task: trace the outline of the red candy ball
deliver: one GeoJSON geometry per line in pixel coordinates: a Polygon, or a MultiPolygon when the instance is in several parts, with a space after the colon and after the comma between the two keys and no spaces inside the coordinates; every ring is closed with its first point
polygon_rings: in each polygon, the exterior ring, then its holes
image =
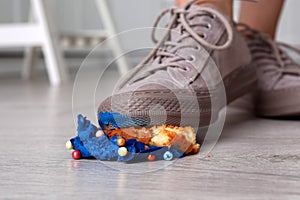
{"type": "Polygon", "coordinates": [[[81,154],[79,150],[76,150],[72,152],[72,155],[73,159],[77,160],[81,158],[81,154]]]}
{"type": "Polygon", "coordinates": [[[154,161],[156,159],[155,155],[149,154],[148,157],[149,162],[150,161],[154,161]]]}

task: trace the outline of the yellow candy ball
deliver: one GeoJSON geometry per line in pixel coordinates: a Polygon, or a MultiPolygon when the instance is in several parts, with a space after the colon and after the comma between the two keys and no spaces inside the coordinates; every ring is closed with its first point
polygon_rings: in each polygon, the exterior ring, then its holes
{"type": "Polygon", "coordinates": [[[66,147],[68,150],[72,150],[73,148],[71,141],[67,141],[66,143],[66,147]]]}
{"type": "Polygon", "coordinates": [[[126,147],[120,147],[118,150],[118,152],[119,156],[123,157],[127,155],[128,152],[126,147]]]}

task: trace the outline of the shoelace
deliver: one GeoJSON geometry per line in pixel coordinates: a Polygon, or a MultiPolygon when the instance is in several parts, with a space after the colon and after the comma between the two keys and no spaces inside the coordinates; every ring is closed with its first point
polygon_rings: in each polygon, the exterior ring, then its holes
{"type": "Polygon", "coordinates": [[[242,28],[241,33],[250,38],[249,47],[253,55],[253,59],[259,61],[262,66],[264,66],[263,73],[271,72],[276,71],[279,75],[274,82],[275,84],[285,75],[300,76],[300,65],[297,63],[282,50],[283,48],[296,53],[300,56],[300,50],[290,45],[279,42],[275,42],[268,36],[262,33],[251,28],[245,24],[237,24],[238,27],[242,28]]]}
{"type": "MultiPolygon", "coordinates": [[[[189,18],[201,15],[205,13],[213,18],[218,18],[224,26],[227,33],[227,41],[221,45],[217,45],[211,44],[205,40],[205,35],[197,33],[193,30],[193,27],[189,25],[187,17],[190,13],[189,9],[192,4],[198,0],[194,0],[189,3],[182,9],[176,8],[170,8],[163,11],[158,17],[154,24],[154,28],[151,35],[153,40],[156,45],[150,53],[138,66],[134,68],[130,75],[120,84],[119,89],[121,88],[139,72],[143,69],[146,64],[150,62],[154,58],[159,59],[164,58],[168,58],[168,62],[158,63],[156,66],[149,69],[145,73],[140,75],[136,80],[142,79],[146,77],[154,71],[164,69],[170,67],[177,67],[186,70],[184,66],[183,66],[178,63],[179,61],[189,59],[187,58],[183,58],[174,54],[178,49],[185,48],[199,48],[194,46],[183,44],[179,44],[182,40],[189,37],[193,38],[196,42],[204,47],[214,50],[222,50],[228,48],[231,44],[233,40],[233,32],[232,27],[229,21],[221,14],[213,9],[209,7],[200,7],[196,10],[199,11],[189,18]],[[167,30],[159,41],[156,39],[155,35],[156,29],[160,21],[167,13],[170,13],[171,17],[170,21],[165,29],[167,30]],[[172,29],[178,22],[182,27],[186,32],[180,36],[179,42],[172,41],[168,41],[172,29]],[[171,47],[171,48],[166,51],[167,47],[171,47]]],[[[207,24],[197,24],[197,26],[201,26],[209,28],[210,25],[206,23],[207,24]]]]}

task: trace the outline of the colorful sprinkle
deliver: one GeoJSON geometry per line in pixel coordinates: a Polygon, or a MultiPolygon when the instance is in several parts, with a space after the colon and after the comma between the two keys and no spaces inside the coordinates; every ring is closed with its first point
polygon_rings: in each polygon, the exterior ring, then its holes
{"type": "Polygon", "coordinates": [[[152,154],[149,154],[148,157],[149,162],[150,161],[154,161],[156,158],[156,156],[152,154]]]}
{"type": "Polygon", "coordinates": [[[73,149],[73,145],[72,145],[71,141],[67,141],[66,143],[66,147],[68,150],[72,150],[73,149]]]}
{"type": "Polygon", "coordinates": [[[104,132],[102,130],[98,130],[95,135],[98,139],[99,138],[104,135],[104,132]]]}
{"type": "Polygon", "coordinates": [[[118,155],[122,157],[126,156],[128,152],[126,147],[120,147],[118,150],[118,155]]]}
{"type": "Polygon", "coordinates": [[[76,150],[72,152],[72,155],[73,159],[77,160],[81,158],[81,154],[79,150],[76,150]]]}
{"type": "Polygon", "coordinates": [[[166,151],[163,156],[164,160],[169,161],[173,159],[173,155],[170,151],[166,151]]]}
{"type": "Polygon", "coordinates": [[[120,137],[117,139],[117,145],[121,147],[125,145],[126,141],[124,138],[120,137]]]}

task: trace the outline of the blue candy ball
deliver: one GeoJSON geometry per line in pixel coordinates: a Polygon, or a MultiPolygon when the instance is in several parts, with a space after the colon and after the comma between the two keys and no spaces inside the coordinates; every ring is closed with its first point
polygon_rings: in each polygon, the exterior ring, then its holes
{"type": "Polygon", "coordinates": [[[169,161],[173,159],[173,155],[170,151],[166,151],[163,156],[164,160],[169,161]]]}

